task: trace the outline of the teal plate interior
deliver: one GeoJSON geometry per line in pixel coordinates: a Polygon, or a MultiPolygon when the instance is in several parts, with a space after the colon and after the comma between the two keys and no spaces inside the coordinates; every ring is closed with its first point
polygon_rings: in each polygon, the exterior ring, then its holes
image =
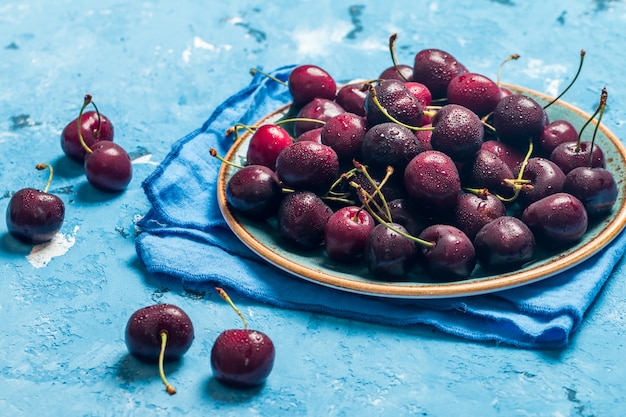
{"type": "MultiPolygon", "coordinates": [[[[225,191],[227,182],[236,168],[222,163],[218,181],[218,198],[221,211],[230,228],[241,241],[266,261],[295,276],[318,284],[356,293],[399,298],[436,298],[455,297],[482,294],[513,288],[548,278],[572,267],[589,258],[611,242],[626,225],[626,204],[624,190],[626,175],[626,150],[618,138],[601,124],[595,141],[604,152],[607,166],[614,176],[618,187],[618,198],[612,213],[608,216],[591,224],[582,240],[575,245],[555,253],[539,252],[533,261],[522,268],[508,273],[494,275],[478,266],[468,279],[451,282],[437,282],[417,268],[402,281],[383,281],[372,276],[364,264],[346,265],[331,261],[322,249],[302,251],[286,244],[278,235],[274,221],[256,222],[237,215],[227,204],[225,191]]],[[[546,109],[550,120],[567,119],[578,129],[589,119],[590,115],[564,102],[558,101],[546,109]]],[[[240,163],[244,160],[251,134],[243,134],[232,146],[225,158],[230,161],[240,163]]],[[[529,95],[543,105],[552,99],[541,93],[514,86],[506,86],[514,91],[529,95]]],[[[258,124],[275,122],[290,112],[288,105],[261,119],[258,124]]],[[[588,126],[586,132],[593,132],[593,126],[588,126]]]]}

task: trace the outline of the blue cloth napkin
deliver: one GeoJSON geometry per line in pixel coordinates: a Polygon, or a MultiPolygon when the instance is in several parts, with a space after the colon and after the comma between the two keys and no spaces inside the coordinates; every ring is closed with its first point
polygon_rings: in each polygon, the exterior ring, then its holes
{"type": "MultiPolygon", "coordinates": [[[[318,312],[340,317],[398,326],[422,324],[430,325],[446,333],[472,340],[498,342],[530,349],[562,348],[566,346],[572,334],[580,325],[588,308],[622,256],[626,247],[626,234],[622,233],[613,243],[585,262],[561,274],[527,286],[485,295],[458,298],[427,300],[395,299],[350,293],[318,285],[292,276],[270,265],[253,253],[230,231],[219,210],[216,189],[218,171],[221,163],[209,155],[209,149],[215,147],[223,156],[232,144],[232,139],[225,136],[226,129],[238,123],[251,124],[291,100],[287,87],[256,74],[248,86],[222,103],[201,127],[179,140],[165,159],[142,184],[152,207],[139,224],[142,231],[136,239],[136,251],[149,272],[180,280],[184,285],[197,287],[221,285],[257,301],[284,308],[318,312]]],[[[276,69],[273,75],[285,81],[293,65],[276,69]]]]}

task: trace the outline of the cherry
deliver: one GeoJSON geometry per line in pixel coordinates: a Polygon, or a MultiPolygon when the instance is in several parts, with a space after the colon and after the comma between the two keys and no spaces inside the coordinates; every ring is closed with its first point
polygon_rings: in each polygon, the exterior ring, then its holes
{"type": "Polygon", "coordinates": [[[246,157],[246,163],[249,165],[262,165],[275,170],[276,160],[279,154],[283,149],[292,144],[293,140],[289,133],[281,125],[271,124],[265,124],[258,127],[251,136],[248,147],[246,157]]]}
{"type": "Polygon", "coordinates": [[[566,174],[574,168],[588,166],[602,168],[606,167],[604,154],[599,146],[587,141],[581,142],[567,142],[559,144],[548,157],[566,174]]]}
{"type": "Polygon", "coordinates": [[[419,237],[422,241],[433,242],[432,246],[422,246],[420,252],[424,262],[424,266],[429,275],[441,281],[448,280],[455,280],[464,279],[471,275],[476,265],[476,256],[474,246],[468,237],[459,229],[453,226],[444,224],[434,224],[423,230],[419,237]]]}
{"type": "Polygon", "coordinates": [[[367,85],[364,83],[350,83],[341,87],[337,93],[335,101],[338,104],[347,112],[353,113],[362,116],[366,116],[365,107],[365,101],[367,93],[367,85]]]}
{"type": "Polygon", "coordinates": [[[297,107],[304,105],[316,98],[334,100],[337,92],[337,86],[335,81],[329,73],[320,67],[313,65],[300,65],[293,69],[288,77],[288,87],[292,96],[294,104],[297,107]]]}
{"type": "Polygon", "coordinates": [[[369,234],[375,226],[375,221],[367,211],[362,208],[354,206],[344,206],[333,213],[326,223],[324,237],[325,250],[330,259],[339,262],[351,262],[361,258],[365,249],[369,234]]]}
{"type": "Polygon", "coordinates": [[[294,132],[296,136],[298,136],[309,130],[321,127],[330,119],[346,111],[338,104],[334,101],[322,98],[314,98],[299,110],[294,127],[294,132]]]}
{"type": "Polygon", "coordinates": [[[460,179],[456,166],[450,157],[439,151],[434,150],[423,152],[414,157],[407,165],[404,171],[404,181],[406,190],[409,197],[414,204],[427,210],[448,211],[455,207],[461,191],[460,179]]]}
{"type": "Polygon", "coordinates": [[[489,269],[501,271],[506,271],[516,269],[533,259],[536,244],[535,238],[529,227],[516,217],[508,216],[501,216],[491,221],[482,227],[476,235],[474,241],[476,256],[481,265],[489,269]]]}
{"type": "Polygon", "coordinates": [[[393,222],[402,225],[410,235],[417,236],[429,225],[428,220],[407,198],[397,198],[389,201],[388,205],[390,216],[393,222]]]}
{"type": "Polygon", "coordinates": [[[312,248],[320,246],[323,242],[326,224],[333,213],[329,206],[319,197],[310,191],[298,191],[287,194],[283,199],[277,215],[278,231],[283,238],[301,248],[312,248]]]}
{"type": "Polygon", "coordinates": [[[566,174],[563,191],[571,194],[581,201],[590,217],[596,218],[609,214],[616,202],[618,193],[617,185],[614,176],[606,168],[577,167],[566,174]]]}
{"type": "Polygon", "coordinates": [[[553,121],[546,125],[537,143],[537,150],[540,155],[545,157],[549,157],[555,148],[562,143],[571,142],[576,142],[578,137],[578,133],[576,129],[569,121],[562,119],[553,121]]]}
{"type": "Polygon", "coordinates": [[[512,94],[512,95],[502,98],[496,107],[493,113],[493,123],[500,140],[519,149],[526,149],[530,140],[537,141],[543,133],[546,121],[546,114],[544,110],[535,100],[528,96],[521,94],[512,94]]]}
{"type": "Polygon", "coordinates": [[[321,134],[323,129],[324,128],[321,127],[306,131],[301,134],[294,139],[294,141],[311,141],[319,143],[322,143],[321,138],[321,134]]]}
{"type": "MultiPolygon", "coordinates": [[[[132,163],[128,154],[122,147],[111,141],[97,141],[91,148],[86,144],[82,135],[82,128],[78,132],[80,142],[86,152],[84,163],[85,174],[90,184],[104,191],[115,192],[124,190],[129,183],[132,177],[132,163]]],[[[93,103],[91,95],[87,94],[85,97],[77,120],[82,120],[82,115],[86,106],[93,103]]]]}
{"type": "Polygon", "coordinates": [[[383,123],[395,121],[411,126],[420,127],[423,123],[424,114],[422,105],[416,96],[412,94],[404,83],[400,81],[392,79],[382,81],[376,85],[372,85],[368,92],[365,102],[365,108],[368,125],[372,126],[383,123]]]}
{"type": "Polygon", "coordinates": [[[417,252],[417,248],[415,243],[404,235],[408,233],[402,225],[395,223],[377,224],[369,235],[368,241],[364,251],[364,259],[368,269],[374,276],[381,277],[387,280],[392,280],[405,276],[410,270],[415,263],[417,252]]]}
{"type": "Polygon", "coordinates": [[[396,66],[391,66],[382,71],[378,78],[382,80],[393,79],[405,82],[407,81],[411,81],[413,77],[413,68],[408,65],[400,64],[396,66]]]}
{"type": "Polygon", "coordinates": [[[216,288],[221,297],[233,308],[243,321],[243,329],[228,329],[219,334],[212,347],[211,354],[211,367],[215,379],[224,384],[236,388],[250,388],[263,384],[273,369],[275,358],[275,348],[273,342],[265,333],[255,330],[248,329],[247,322],[244,316],[234,304],[226,292],[220,288],[216,288]]]}
{"type": "Polygon", "coordinates": [[[440,109],[433,120],[434,128],[430,141],[433,149],[446,153],[449,156],[456,162],[462,162],[470,159],[474,157],[482,145],[484,136],[484,129],[480,120],[476,114],[467,108],[457,104],[448,104],[440,109]]]}
{"type": "Polygon", "coordinates": [[[363,138],[361,148],[364,162],[378,168],[383,168],[387,166],[392,166],[397,169],[403,170],[409,161],[423,150],[416,136],[412,131],[405,127],[392,122],[385,122],[369,128],[363,138]]]}
{"type": "Polygon", "coordinates": [[[583,236],[587,229],[588,225],[588,214],[583,204],[579,199],[568,193],[560,192],[548,196],[529,205],[522,213],[521,219],[533,232],[536,236],[556,245],[566,245],[577,242],[583,236]]]}
{"type": "Polygon", "coordinates": [[[524,155],[517,149],[498,140],[485,140],[481,146],[481,150],[485,150],[490,152],[497,156],[513,171],[517,170],[524,160],[524,155]]]}
{"type": "Polygon", "coordinates": [[[410,82],[405,82],[405,85],[411,94],[416,97],[424,109],[425,108],[431,105],[432,101],[432,95],[428,89],[424,84],[416,82],[408,81],[410,82]]]}
{"type": "Polygon", "coordinates": [[[453,213],[454,225],[461,230],[472,240],[483,226],[495,219],[506,215],[506,208],[503,202],[493,194],[488,192],[479,193],[465,192],[459,198],[453,213]]]}
{"type": "Polygon", "coordinates": [[[321,142],[326,145],[331,147],[336,153],[340,160],[351,160],[360,153],[363,138],[367,130],[367,123],[365,118],[352,113],[342,113],[328,120],[322,129],[321,136],[321,142]]]}
{"type": "Polygon", "coordinates": [[[278,156],[276,162],[276,173],[281,181],[285,186],[297,189],[304,189],[319,193],[326,192],[338,175],[339,171],[339,160],[336,152],[329,146],[315,142],[309,141],[302,141],[293,143],[282,151],[278,156]]]}
{"type": "Polygon", "coordinates": [[[72,160],[82,163],[84,159],[86,152],[80,141],[77,126],[80,125],[81,133],[86,144],[90,147],[100,140],[113,141],[114,135],[114,127],[110,120],[105,116],[96,110],[83,113],[81,117],[81,122],[79,123],[77,118],[68,123],[63,130],[61,136],[61,146],[64,153],[72,160]]]}
{"type": "Polygon", "coordinates": [[[188,351],[195,337],[193,325],[189,317],[181,308],[174,305],[163,303],[144,307],[133,313],[129,319],[125,331],[125,343],[130,353],[139,359],[148,362],[158,362],[160,376],[169,394],[173,395],[177,392],[166,380],[163,370],[163,362],[178,360],[188,351]]]}
{"type": "Polygon", "coordinates": [[[502,97],[500,88],[496,83],[489,78],[483,75],[475,73],[465,73],[458,75],[451,80],[447,88],[447,98],[449,103],[461,105],[473,111],[477,116],[482,117],[486,116],[495,109],[502,97]]]}
{"type": "Polygon", "coordinates": [[[45,164],[39,164],[35,166],[39,171],[48,168],[50,172],[47,183],[43,191],[31,188],[25,188],[18,191],[12,196],[7,207],[6,216],[7,227],[10,234],[16,238],[27,243],[38,244],[50,241],[60,229],[63,223],[65,215],[65,207],[63,201],[55,195],[48,192],[53,176],[53,169],[51,165],[45,164]]]}
{"type": "Polygon", "coordinates": [[[513,170],[505,163],[501,157],[485,149],[481,149],[472,160],[465,163],[462,168],[460,174],[463,186],[474,189],[486,189],[491,193],[507,198],[511,197],[513,193],[512,187],[505,181],[514,178],[513,170]]]}
{"type": "Polygon", "coordinates": [[[247,165],[234,173],[227,183],[225,192],[228,203],[238,212],[250,218],[259,220],[266,219],[276,214],[282,197],[282,189],[280,182],[276,173],[267,167],[262,165],[247,165]]]}
{"type": "Polygon", "coordinates": [[[413,81],[424,84],[430,91],[434,99],[439,99],[446,96],[448,86],[451,80],[458,75],[464,72],[464,67],[450,54],[444,51],[437,49],[426,49],[419,52],[415,55],[413,69],[413,81]]]}
{"type": "Polygon", "coordinates": [[[533,157],[528,160],[524,168],[523,174],[521,178],[530,182],[530,187],[525,187],[520,190],[516,200],[520,206],[524,207],[549,195],[557,193],[562,191],[565,180],[565,175],[561,169],[553,162],[548,159],[537,157],[533,157]]]}

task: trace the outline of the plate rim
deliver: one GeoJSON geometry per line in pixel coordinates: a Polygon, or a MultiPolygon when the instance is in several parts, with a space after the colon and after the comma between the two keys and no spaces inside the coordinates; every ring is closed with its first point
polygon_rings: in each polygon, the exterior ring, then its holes
{"type": "MultiPolygon", "coordinates": [[[[323,270],[302,265],[274,251],[261,241],[243,225],[239,221],[229,207],[226,198],[226,175],[229,168],[228,164],[222,164],[219,171],[217,189],[219,208],[228,226],[233,232],[246,246],[263,259],[278,268],[296,277],[321,285],[358,294],[396,298],[420,299],[451,298],[484,294],[511,289],[543,280],[572,268],[596,254],[611,243],[626,226],[626,198],[622,198],[622,205],[618,209],[610,223],[592,240],[565,256],[553,255],[558,259],[523,271],[513,271],[503,274],[443,283],[411,283],[403,282],[401,286],[391,281],[368,281],[354,280],[334,275],[323,270]]],[[[619,138],[604,125],[600,124],[599,129],[610,140],[617,150],[626,169],[626,148],[619,138]]],[[[502,87],[508,88],[517,93],[528,93],[547,101],[554,100],[549,95],[526,88],[510,84],[502,83],[502,87]]],[[[277,119],[289,109],[292,103],[287,103],[256,122],[255,126],[277,119]]],[[[247,139],[249,132],[247,131],[232,144],[224,158],[228,161],[232,160],[238,149],[247,139]]],[[[584,118],[588,119],[591,115],[564,101],[558,99],[555,103],[584,118]]],[[[593,124],[598,124],[594,119],[593,124]]]]}

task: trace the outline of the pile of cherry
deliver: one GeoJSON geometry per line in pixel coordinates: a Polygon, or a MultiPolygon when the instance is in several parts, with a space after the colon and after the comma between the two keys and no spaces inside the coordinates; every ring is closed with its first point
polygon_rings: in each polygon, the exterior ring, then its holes
{"type": "Polygon", "coordinates": [[[611,172],[606,169],[604,153],[594,140],[608,97],[604,88],[597,111],[579,131],[567,120],[549,120],[546,111],[557,99],[543,106],[528,95],[513,92],[484,75],[472,72],[445,50],[426,49],[416,53],[413,67],[395,63],[374,80],[338,86],[329,73],[316,65],[300,65],[291,72],[286,83],[293,98],[290,114],[283,120],[258,126],[234,126],[226,134],[238,136],[241,129],[250,135],[245,166],[239,166],[225,186],[227,202],[237,214],[260,221],[271,220],[284,243],[302,249],[323,247],[329,259],[339,263],[364,263],[374,278],[389,281],[410,279],[407,274],[419,268],[439,283],[469,278],[478,266],[495,273],[517,270],[535,259],[540,245],[554,252],[575,244],[583,237],[590,223],[608,215],[617,201],[617,184],[611,172]],[[593,135],[583,141],[585,128],[595,125],[593,135]]]}

